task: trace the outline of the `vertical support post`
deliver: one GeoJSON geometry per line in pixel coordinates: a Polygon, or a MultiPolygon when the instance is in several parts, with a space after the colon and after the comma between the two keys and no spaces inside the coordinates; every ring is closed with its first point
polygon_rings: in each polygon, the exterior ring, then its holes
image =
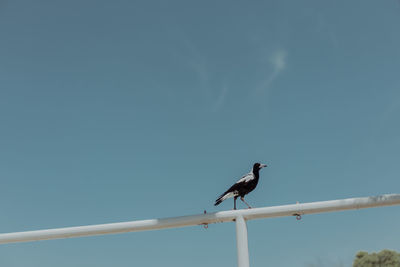
{"type": "Polygon", "coordinates": [[[246,221],[244,219],[242,215],[238,215],[236,218],[236,227],[237,247],[238,267],[249,267],[249,261],[248,242],[248,238],[246,221]]]}

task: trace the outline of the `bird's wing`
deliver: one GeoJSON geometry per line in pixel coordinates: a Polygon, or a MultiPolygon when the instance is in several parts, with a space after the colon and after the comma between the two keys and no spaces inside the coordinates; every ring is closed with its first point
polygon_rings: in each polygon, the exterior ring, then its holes
{"type": "Polygon", "coordinates": [[[245,175],[234,184],[219,197],[221,197],[227,194],[228,193],[237,191],[242,185],[250,181],[255,178],[253,174],[251,173],[249,173],[245,175]]]}
{"type": "Polygon", "coordinates": [[[240,188],[245,184],[254,179],[255,179],[254,174],[251,172],[245,175],[229,188],[229,189],[219,196],[214,205],[217,205],[226,199],[231,197],[238,196],[240,188]]]}
{"type": "Polygon", "coordinates": [[[249,173],[245,175],[240,179],[235,183],[237,184],[246,183],[254,179],[255,179],[254,174],[250,172],[251,173],[249,173]]]}

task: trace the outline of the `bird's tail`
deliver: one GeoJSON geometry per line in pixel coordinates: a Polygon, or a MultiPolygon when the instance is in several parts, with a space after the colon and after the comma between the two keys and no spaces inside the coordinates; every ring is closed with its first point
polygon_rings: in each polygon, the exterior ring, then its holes
{"type": "Polygon", "coordinates": [[[216,206],[220,204],[222,202],[228,198],[232,197],[234,196],[233,192],[225,192],[225,193],[218,197],[217,200],[216,200],[214,205],[216,206]]]}

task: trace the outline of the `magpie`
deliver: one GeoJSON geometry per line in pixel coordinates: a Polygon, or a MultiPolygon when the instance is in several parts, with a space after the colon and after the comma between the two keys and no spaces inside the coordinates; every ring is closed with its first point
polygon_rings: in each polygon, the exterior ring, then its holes
{"type": "Polygon", "coordinates": [[[234,197],[234,210],[236,210],[236,201],[239,196],[242,201],[250,208],[251,208],[249,204],[244,200],[244,196],[254,190],[258,183],[259,177],[259,170],[268,165],[255,162],[251,171],[240,179],[226,191],[217,198],[214,205],[217,206],[223,201],[229,198],[234,197]]]}

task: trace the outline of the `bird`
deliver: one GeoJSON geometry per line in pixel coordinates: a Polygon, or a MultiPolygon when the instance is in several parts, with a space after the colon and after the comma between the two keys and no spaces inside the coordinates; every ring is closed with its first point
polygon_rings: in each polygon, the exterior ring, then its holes
{"type": "Polygon", "coordinates": [[[232,197],[234,198],[234,210],[236,210],[236,201],[239,196],[242,201],[250,208],[252,207],[244,200],[244,196],[249,193],[255,189],[258,183],[259,179],[259,170],[267,166],[266,164],[254,163],[251,171],[240,179],[226,191],[217,198],[214,205],[215,207],[225,200],[232,197]]]}

